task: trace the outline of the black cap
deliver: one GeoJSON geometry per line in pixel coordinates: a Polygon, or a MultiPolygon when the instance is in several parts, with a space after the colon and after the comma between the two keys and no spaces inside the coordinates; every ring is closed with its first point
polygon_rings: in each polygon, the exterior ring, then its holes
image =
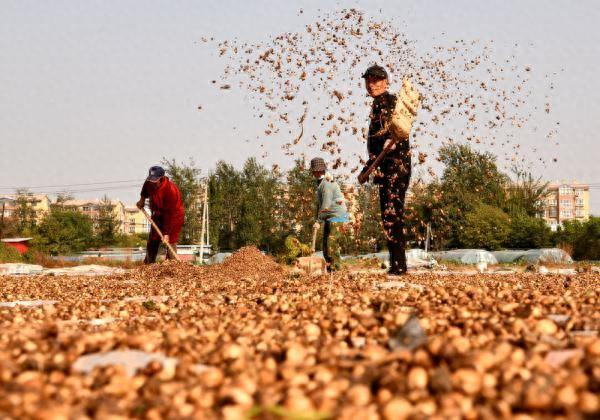
{"type": "Polygon", "coordinates": [[[153,182],[157,182],[161,177],[165,176],[165,171],[162,167],[158,166],[152,166],[149,170],[149,174],[147,178],[147,181],[153,182]]]}
{"type": "Polygon", "coordinates": [[[386,69],[376,64],[369,67],[362,76],[363,78],[388,79],[388,75],[386,69]]]}

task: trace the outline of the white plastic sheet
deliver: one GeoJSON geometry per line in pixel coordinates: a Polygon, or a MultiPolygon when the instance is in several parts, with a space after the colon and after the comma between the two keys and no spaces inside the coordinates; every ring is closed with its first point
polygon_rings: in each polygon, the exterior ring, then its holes
{"type": "MultiPolygon", "coordinates": [[[[407,268],[430,267],[437,265],[437,261],[428,253],[421,249],[411,249],[406,251],[407,268]]],[[[384,252],[372,253],[355,256],[348,256],[344,258],[376,259],[384,264],[389,267],[389,252],[384,252]]]]}
{"type": "Polygon", "coordinates": [[[466,264],[477,264],[481,263],[492,264],[498,264],[498,261],[493,254],[488,251],[481,249],[456,249],[456,250],[433,252],[432,254],[436,259],[466,264]]]}
{"type": "Polygon", "coordinates": [[[508,250],[494,251],[493,254],[499,262],[507,263],[518,262],[525,262],[533,264],[543,263],[566,264],[571,264],[573,261],[569,254],[563,250],[558,248],[542,248],[540,249],[518,250],[508,250]]]}
{"type": "Polygon", "coordinates": [[[31,275],[40,274],[44,268],[39,265],[28,264],[16,263],[6,263],[4,264],[0,264],[0,275],[31,275]]]}
{"type": "Polygon", "coordinates": [[[229,252],[221,252],[215,254],[208,260],[208,264],[217,264],[221,263],[230,256],[233,254],[229,252]]]}

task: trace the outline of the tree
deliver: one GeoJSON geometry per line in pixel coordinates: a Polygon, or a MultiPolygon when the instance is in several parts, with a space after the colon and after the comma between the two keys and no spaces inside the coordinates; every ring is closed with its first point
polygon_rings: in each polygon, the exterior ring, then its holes
{"type": "Polygon", "coordinates": [[[488,152],[482,153],[474,150],[467,145],[450,144],[441,148],[439,154],[439,160],[446,165],[442,177],[442,184],[446,197],[450,198],[458,204],[463,204],[472,209],[481,203],[500,207],[506,200],[505,186],[509,178],[499,170],[496,163],[496,158],[493,154],[488,152]]]}
{"type": "Polygon", "coordinates": [[[188,163],[179,163],[174,159],[169,160],[163,159],[162,163],[165,167],[166,173],[170,178],[178,187],[180,191],[185,211],[185,221],[180,236],[180,243],[185,244],[199,243],[200,242],[203,198],[200,177],[200,171],[191,158],[188,163]]]}
{"type": "Polygon", "coordinates": [[[35,231],[37,220],[37,214],[34,207],[35,201],[33,194],[23,189],[19,189],[16,194],[15,213],[14,217],[18,233],[23,236],[32,235],[35,231]]]}
{"type": "Polygon", "coordinates": [[[510,225],[510,231],[505,246],[508,248],[518,249],[539,248],[551,246],[552,232],[543,219],[531,216],[524,213],[512,215],[510,225]]]}
{"type": "Polygon", "coordinates": [[[103,246],[112,245],[116,242],[121,222],[115,212],[115,204],[105,194],[98,206],[98,219],[95,228],[95,241],[98,246],[103,246]]]}
{"type": "MultiPolygon", "coordinates": [[[[364,253],[368,253],[380,251],[385,246],[386,242],[381,223],[378,189],[377,185],[365,184],[358,187],[357,198],[357,207],[355,215],[355,232],[356,252],[364,253]]],[[[342,249],[346,252],[351,251],[347,249],[342,249]]]]}
{"type": "Polygon", "coordinates": [[[61,205],[70,200],[72,200],[75,198],[73,194],[67,191],[62,192],[58,193],[56,200],[56,205],[61,205]]]}
{"type": "Polygon", "coordinates": [[[219,160],[214,171],[208,178],[208,193],[210,200],[209,213],[211,222],[209,227],[211,240],[214,249],[235,249],[235,239],[234,235],[236,227],[240,219],[240,210],[242,199],[242,181],[240,173],[231,165],[219,160]]]}
{"type": "Polygon", "coordinates": [[[583,224],[581,233],[577,238],[574,244],[573,251],[573,257],[578,260],[600,260],[600,217],[591,217],[583,224]]]}
{"type": "Polygon", "coordinates": [[[495,156],[488,152],[482,153],[474,150],[467,145],[450,144],[441,148],[439,154],[439,160],[446,165],[440,183],[433,183],[429,194],[435,201],[434,209],[438,209],[437,214],[433,221],[435,225],[434,230],[438,235],[438,240],[446,246],[459,247],[464,245],[460,239],[462,226],[466,224],[466,214],[473,211],[482,204],[500,208],[506,201],[506,185],[509,178],[497,168],[495,156]]]}
{"type": "Polygon", "coordinates": [[[547,194],[547,189],[548,183],[541,182],[541,178],[534,178],[531,172],[519,168],[515,166],[512,171],[515,176],[515,180],[511,182],[508,188],[508,198],[503,208],[509,214],[519,214],[523,213],[532,217],[538,216],[543,209],[543,201],[547,194]]]}
{"type": "Polygon", "coordinates": [[[7,203],[13,200],[2,198],[4,199],[0,199],[0,239],[6,237],[17,236],[19,233],[17,226],[17,222],[14,215],[8,215],[7,207],[7,203]]]}
{"type": "Polygon", "coordinates": [[[583,234],[584,226],[582,222],[577,220],[567,220],[563,221],[561,226],[559,226],[554,236],[554,240],[556,244],[561,245],[567,245],[572,247],[581,235],[583,234]]]}
{"type": "Polygon", "coordinates": [[[582,222],[574,220],[565,221],[556,233],[555,238],[556,243],[563,248],[571,250],[572,257],[577,260],[600,260],[600,217],[592,217],[586,221],[582,222]]]}
{"type": "Polygon", "coordinates": [[[93,237],[93,223],[91,218],[74,209],[63,208],[60,206],[53,206],[49,214],[45,216],[38,228],[38,234],[35,239],[35,244],[42,249],[52,253],[61,254],[85,250],[92,243],[93,237]]]}
{"type": "Polygon", "coordinates": [[[459,239],[463,246],[470,248],[483,248],[491,250],[500,249],[507,239],[510,232],[510,220],[508,215],[498,208],[487,204],[481,204],[466,214],[465,218],[465,222],[458,234],[459,239]]]}
{"type": "Polygon", "coordinates": [[[21,262],[22,258],[18,251],[14,248],[6,245],[0,242],[0,263],[14,263],[21,262]]]}
{"type": "Polygon", "coordinates": [[[278,195],[279,183],[277,172],[270,171],[258,163],[255,158],[249,158],[245,163],[241,172],[242,194],[242,200],[240,208],[240,218],[235,235],[237,247],[253,244],[265,248],[271,248],[278,245],[276,238],[277,224],[275,218],[276,203],[278,195]]]}
{"type": "Polygon", "coordinates": [[[311,173],[308,168],[304,159],[297,159],[293,168],[287,172],[285,189],[282,192],[280,199],[281,228],[283,232],[287,232],[294,235],[303,243],[310,243],[312,234],[312,227],[316,219],[317,214],[316,193],[316,183],[311,173]]]}

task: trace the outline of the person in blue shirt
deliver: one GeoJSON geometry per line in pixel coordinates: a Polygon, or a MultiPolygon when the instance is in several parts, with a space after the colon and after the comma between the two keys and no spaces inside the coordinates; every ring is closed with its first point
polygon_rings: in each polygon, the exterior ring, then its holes
{"type": "Polygon", "coordinates": [[[342,230],[343,224],[349,221],[349,218],[343,194],[339,185],[327,171],[327,167],[325,162],[322,158],[316,157],[311,160],[310,164],[310,168],[317,184],[316,192],[317,198],[317,220],[314,225],[318,228],[320,224],[319,222],[323,223],[323,239],[322,246],[324,258],[327,263],[328,271],[338,270],[341,265],[341,258],[340,239],[343,234],[342,230]]]}

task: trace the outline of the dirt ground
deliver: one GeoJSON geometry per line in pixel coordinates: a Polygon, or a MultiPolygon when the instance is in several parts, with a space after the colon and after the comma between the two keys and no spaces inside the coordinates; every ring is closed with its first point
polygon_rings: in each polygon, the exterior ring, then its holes
{"type": "Polygon", "coordinates": [[[382,274],[345,272],[316,278],[294,275],[254,249],[246,247],[216,266],[197,267],[171,262],[134,269],[123,274],[97,277],[0,277],[0,418],[234,418],[310,419],[493,418],[521,415],[520,419],[541,417],[592,418],[600,414],[600,275],[587,273],[571,276],[527,274],[474,276],[423,274],[388,283],[382,274]],[[152,361],[138,370],[112,365],[83,368],[85,356],[117,350],[135,350],[134,360],[145,352],[168,361],[152,361]]]}

